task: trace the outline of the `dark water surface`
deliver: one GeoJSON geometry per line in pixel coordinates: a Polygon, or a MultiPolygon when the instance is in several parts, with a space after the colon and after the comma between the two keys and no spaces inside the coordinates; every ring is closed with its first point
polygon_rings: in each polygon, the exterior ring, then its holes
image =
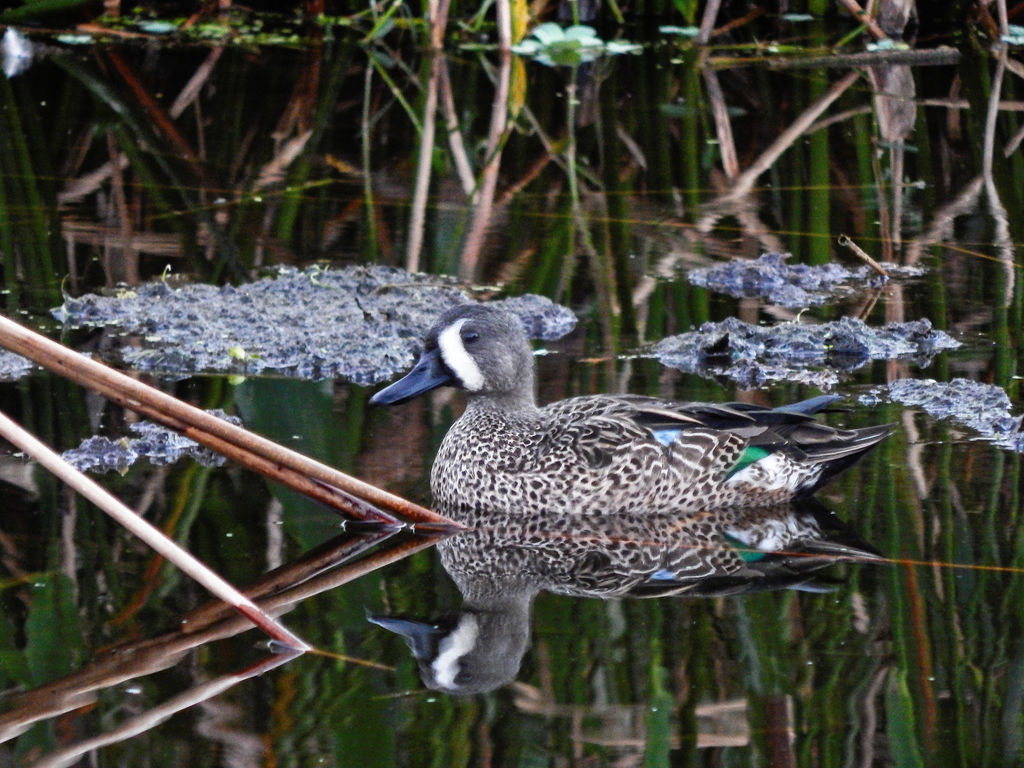
{"type": "MultiPolygon", "coordinates": [[[[49,311],[69,295],[171,275],[235,284],[275,265],[380,263],[460,277],[477,298],[535,292],[575,309],[580,324],[568,338],[537,344],[541,401],[605,391],[777,405],[820,393],[790,377],[745,390],[732,378],[666,368],[651,353],[653,343],[711,320],[820,323],[853,315],[873,326],[925,318],[963,344],[929,359],[875,360],[849,369],[825,363],[850,410],[826,417],[838,426],[896,425],[892,437],[820,495],[821,502],[889,562],[834,565],[832,591],[773,591],[741,596],[610,600],[539,593],[515,681],[485,695],[453,696],[426,689],[403,639],[367,621],[367,613],[430,620],[458,616],[463,600],[432,548],[404,558],[386,542],[341,538],[336,516],[239,468],[140,464],[100,481],[236,585],[253,584],[281,565],[287,627],[333,657],[306,655],[259,675],[268,658],[262,634],[194,610],[208,601],[204,592],[50,477],[7,450],[0,489],[0,705],[0,765],[801,765],[1019,765],[1024,758],[1024,535],[1015,419],[993,430],[891,401],[884,384],[904,378],[965,379],[1005,390],[1010,417],[1019,415],[1024,179],[1022,57],[945,51],[915,66],[826,61],[794,68],[744,48],[701,55],[666,34],[637,53],[607,57],[575,70],[459,47],[432,59],[334,30],[299,47],[109,44],[43,49],[24,73],[0,80],[0,235],[7,314],[61,335],[49,311]],[[844,233],[875,259],[921,269],[875,288],[858,279],[824,303],[789,306],[719,293],[689,283],[689,270],[772,251],[793,253],[792,263],[863,265],[837,238],[844,233]],[[347,570],[325,565],[361,552],[365,544],[391,565],[347,570]]],[[[249,428],[414,500],[429,504],[428,473],[438,443],[462,405],[461,395],[446,390],[387,410],[365,405],[373,387],[277,376],[148,379],[189,402],[235,412],[249,428]]],[[[4,410],[58,450],[92,435],[125,436],[135,417],[66,381],[40,372],[0,388],[4,410]]],[[[117,360],[117,333],[64,331],[65,344],[117,360]]],[[[834,30],[812,23],[788,32],[803,50],[835,42],[834,30]]]]}

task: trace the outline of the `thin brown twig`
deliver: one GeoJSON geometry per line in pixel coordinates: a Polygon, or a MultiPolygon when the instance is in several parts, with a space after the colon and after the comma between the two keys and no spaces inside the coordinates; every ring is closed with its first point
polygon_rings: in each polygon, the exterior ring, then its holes
{"type": "Polygon", "coordinates": [[[430,54],[430,71],[424,99],[422,127],[419,139],[419,148],[413,194],[410,209],[410,219],[405,268],[410,272],[419,272],[422,247],[425,234],[426,212],[431,176],[437,113],[438,87],[440,76],[440,60],[441,54],[436,51],[430,54]]]}
{"type": "Polygon", "coordinates": [[[4,414],[0,412],[0,435],[24,452],[70,487],[89,500],[133,534],[170,561],[214,595],[228,604],[273,638],[290,648],[300,651],[309,650],[311,646],[267,614],[252,601],[155,527],[121,502],[90,478],[79,471],[27,431],[4,414]]]}
{"type": "Polygon", "coordinates": [[[850,249],[856,255],[881,276],[888,278],[889,274],[879,263],[859,247],[854,241],[844,234],[841,234],[837,241],[839,245],[850,249]]]}
{"type": "Polygon", "coordinates": [[[500,50],[499,54],[500,60],[497,75],[488,134],[487,159],[479,179],[479,185],[473,198],[474,208],[473,218],[466,236],[459,262],[459,277],[470,281],[479,279],[478,268],[480,253],[484,243],[484,238],[491,221],[502,155],[502,148],[509,131],[508,97],[511,79],[512,54],[507,50],[500,50]]]}
{"type": "Polygon", "coordinates": [[[739,173],[739,162],[724,95],[714,69],[706,68],[703,73],[708,100],[715,125],[721,158],[724,172],[729,179],[735,178],[739,173]]]}
{"type": "Polygon", "coordinates": [[[741,17],[732,20],[719,27],[712,29],[709,33],[709,38],[716,37],[726,34],[738,28],[750,23],[766,13],[765,9],[758,7],[754,7],[741,17]]]}
{"type": "MultiPolygon", "coordinates": [[[[756,179],[770,167],[778,157],[802,136],[826,109],[846,91],[860,76],[858,72],[852,70],[822,94],[799,115],[790,126],[780,133],[768,148],[763,151],[748,167],[731,181],[731,188],[716,199],[716,204],[734,202],[748,195],[756,179]]],[[[698,231],[708,225],[706,220],[697,224],[698,231]]]]}
{"type": "MultiPolygon", "coordinates": [[[[333,540],[304,555],[300,561],[272,571],[246,589],[246,593],[265,610],[276,614],[285,608],[328,590],[353,581],[437,544],[443,537],[429,535],[410,537],[391,542],[363,556],[366,548],[362,543],[353,544],[345,542],[339,547],[333,540]],[[343,558],[347,561],[339,564],[339,558],[343,558]]],[[[226,623],[236,628],[233,634],[237,634],[240,620],[228,612],[222,603],[209,603],[185,615],[181,631],[185,633],[218,631],[226,623]]],[[[373,548],[391,534],[381,533],[370,537],[369,544],[373,548]]]]}
{"type": "MultiPolygon", "coordinates": [[[[141,82],[133,69],[117,51],[111,49],[108,53],[108,59],[131,92],[142,110],[147,114],[159,131],[173,148],[186,162],[189,169],[202,181],[207,181],[205,168],[193,148],[178,129],[167,112],[141,82]]],[[[203,186],[215,186],[211,181],[203,186]]]]}
{"type": "Polygon", "coordinates": [[[700,27],[700,30],[695,42],[699,45],[706,45],[710,38],[719,9],[721,0],[709,0],[705,7],[700,27]]]}
{"type": "Polygon", "coordinates": [[[441,61],[439,88],[439,96],[444,117],[450,152],[455,170],[465,196],[471,196],[476,185],[472,168],[461,132],[448,69],[447,57],[443,57],[441,61]]]}
{"type": "Polygon", "coordinates": [[[866,12],[855,0],[840,0],[840,2],[860,23],[864,25],[873,39],[877,41],[889,39],[888,35],[884,32],[871,15],[866,12]]]}

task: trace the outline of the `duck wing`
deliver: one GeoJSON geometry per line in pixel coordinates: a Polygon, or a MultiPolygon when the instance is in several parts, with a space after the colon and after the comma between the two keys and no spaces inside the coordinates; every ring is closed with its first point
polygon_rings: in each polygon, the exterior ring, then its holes
{"type": "Polygon", "coordinates": [[[717,477],[721,482],[737,475],[737,480],[755,486],[779,484],[778,473],[785,473],[785,484],[793,495],[810,494],[854,463],[892,431],[890,425],[853,429],[839,429],[817,421],[815,416],[840,398],[825,395],[774,409],[747,403],[686,403],[636,395],[600,395],[563,400],[543,408],[549,424],[557,425],[549,436],[553,441],[571,441],[576,452],[596,467],[608,466],[614,456],[624,452],[646,453],[656,446],[672,454],[673,464],[690,468],[683,477],[717,477]],[[752,466],[746,476],[739,473],[752,466]]]}

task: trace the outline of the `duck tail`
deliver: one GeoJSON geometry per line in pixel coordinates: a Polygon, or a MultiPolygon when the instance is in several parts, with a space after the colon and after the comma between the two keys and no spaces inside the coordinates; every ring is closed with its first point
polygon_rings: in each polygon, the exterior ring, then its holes
{"type": "Polygon", "coordinates": [[[885,424],[864,428],[844,430],[835,441],[816,445],[809,449],[805,447],[806,453],[805,462],[819,465],[821,470],[810,484],[799,489],[800,494],[811,494],[859,461],[862,457],[890,434],[893,429],[892,425],[885,424]]]}
{"type": "Polygon", "coordinates": [[[784,412],[793,412],[808,415],[819,413],[834,403],[843,399],[838,395],[821,395],[816,397],[772,409],[773,411],[784,412]]]}

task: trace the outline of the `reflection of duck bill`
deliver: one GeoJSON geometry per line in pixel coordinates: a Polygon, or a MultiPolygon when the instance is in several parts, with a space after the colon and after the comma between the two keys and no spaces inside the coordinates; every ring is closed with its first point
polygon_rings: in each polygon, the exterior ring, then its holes
{"type": "Polygon", "coordinates": [[[366,617],[371,622],[403,637],[417,660],[428,660],[436,656],[439,642],[448,634],[448,629],[438,624],[411,619],[371,614],[366,617]]]}

